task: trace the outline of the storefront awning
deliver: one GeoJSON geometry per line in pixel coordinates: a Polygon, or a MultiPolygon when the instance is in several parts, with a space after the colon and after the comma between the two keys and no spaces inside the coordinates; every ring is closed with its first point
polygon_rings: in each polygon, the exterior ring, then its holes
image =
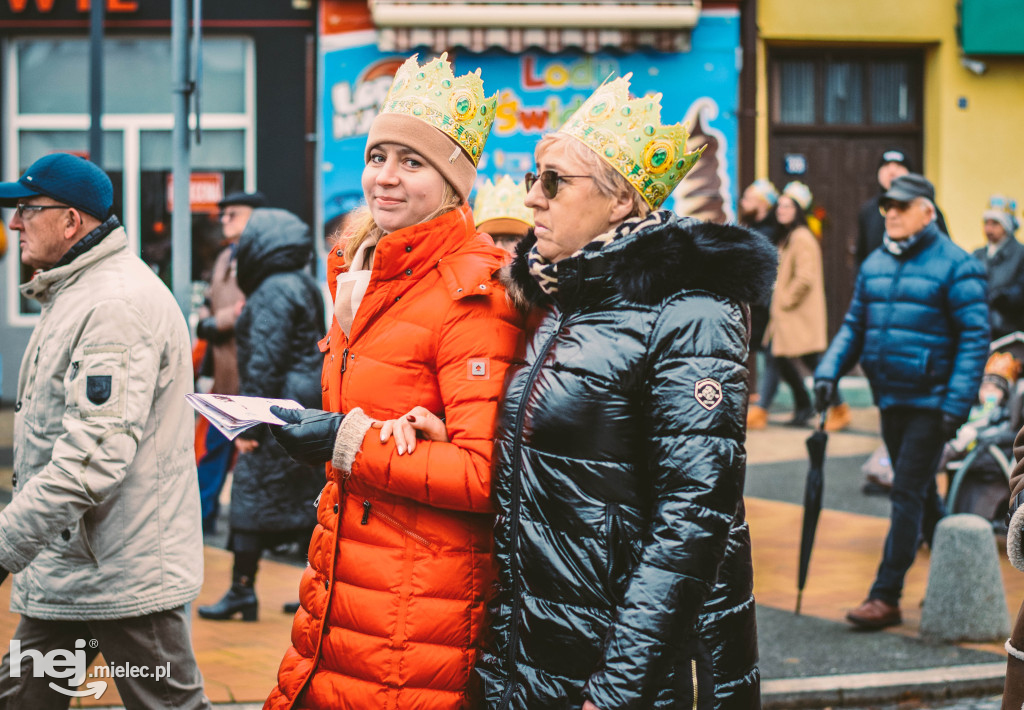
{"type": "Polygon", "coordinates": [[[690,44],[690,33],[699,20],[701,0],[685,0],[668,3],[661,0],[593,0],[586,2],[527,0],[516,2],[501,0],[460,0],[449,2],[434,0],[369,0],[374,25],[378,28],[378,46],[385,51],[406,51],[422,45],[439,52],[456,46],[479,52],[496,46],[515,53],[528,48],[538,48],[553,52],[575,47],[590,52],[611,47],[629,51],[643,46],[669,52],[688,51],[690,44]]]}

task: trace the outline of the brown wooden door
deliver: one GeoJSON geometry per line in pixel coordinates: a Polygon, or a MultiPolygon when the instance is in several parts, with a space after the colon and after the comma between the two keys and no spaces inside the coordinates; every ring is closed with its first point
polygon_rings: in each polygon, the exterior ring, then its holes
{"type": "Polygon", "coordinates": [[[879,158],[886,149],[901,148],[920,172],[922,151],[920,55],[903,52],[884,54],[843,50],[821,49],[813,50],[786,50],[770,53],[770,94],[772,100],[769,142],[769,177],[781,191],[790,179],[807,183],[815,197],[812,211],[823,216],[822,246],[828,317],[829,339],[835,334],[848,308],[856,276],[857,214],[864,201],[878,194],[877,170],[879,158]],[[843,87],[836,87],[836,76],[845,72],[843,87]]]}

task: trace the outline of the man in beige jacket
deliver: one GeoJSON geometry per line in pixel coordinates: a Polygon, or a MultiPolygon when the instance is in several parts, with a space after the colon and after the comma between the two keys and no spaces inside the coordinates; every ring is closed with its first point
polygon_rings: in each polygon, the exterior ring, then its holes
{"type": "MultiPolygon", "coordinates": [[[[14,573],[10,608],[23,616],[0,667],[0,708],[66,708],[99,651],[109,664],[125,670],[114,678],[126,708],[208,709],[190,639],[186,605],[196,598],[202,582],[202,544],[198,490],[192,442],[192,415],[184,398],[193,385],[186,321],[169,291],[130,247],[124,230],[111,212],[113,190],[107,174],[90,162],[68,154],[50,154],[36,161],[16,182],[0,183],[0,204],[15,208],[9,227],[19,233],[21,261],[37,271],[21,289],[23,296],[39,301],[42,310],[21,364],[14,421],[13,501],[0,513],[0,581],[14,573]]],[[[105,681],[92,681],[93,695],[107,687],[105,681]]]]}

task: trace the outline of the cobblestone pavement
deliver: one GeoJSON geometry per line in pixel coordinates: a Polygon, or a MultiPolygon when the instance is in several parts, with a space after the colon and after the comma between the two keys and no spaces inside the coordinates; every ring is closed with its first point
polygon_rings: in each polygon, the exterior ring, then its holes
{"type": "Polygon", "coordinates": [[[1001,696],[994,696],[988,698],[974,699],[963,698],[955,700],[923,702],[909,702],[879,706],[872,706],[860,708],[852,708],[848,710],[1001,710],[1001,696]]]}

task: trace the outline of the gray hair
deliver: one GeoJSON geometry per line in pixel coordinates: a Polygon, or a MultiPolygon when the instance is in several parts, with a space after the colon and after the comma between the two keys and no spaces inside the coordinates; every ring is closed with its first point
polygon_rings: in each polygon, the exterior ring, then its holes
{"type": "Polygon", "coordinates": [[[545,135],[538,143],[535,149],[535,155],[539,157],[550,148],[556,145],[564,145],[569,156],[581,161],[593,178],[594,186],[599,193],[610,198],[616,198],[627,193],[632,201],[632,210],[626,219],[650,214],[650,208],[641,195],[625,178],[593,151],[577,139],[566,134],[556,132],[545,135]]]}
{"type": "Polygon", "coordinates": [[[932,200],[924,196],[920,196],[916,197],[914,201],[919,201],[923,202],[926,206],[930,208],[932,213],[932,217],[929,223],[937,220],[938,212],[937,208],[935,204],[932,200]]]}

